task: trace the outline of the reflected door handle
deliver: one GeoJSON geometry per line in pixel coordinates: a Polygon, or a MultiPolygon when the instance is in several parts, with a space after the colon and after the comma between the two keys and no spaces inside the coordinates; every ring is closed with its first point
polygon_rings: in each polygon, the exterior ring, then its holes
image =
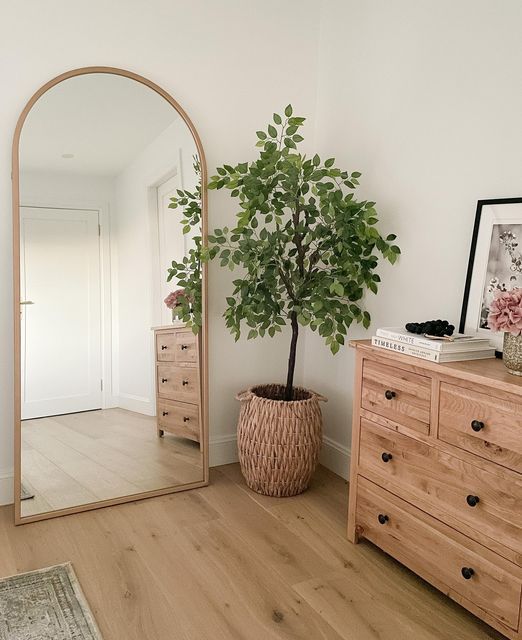
{"type": "Polygon", "coordinates": [[[22,301],[21,300],[20,305],[32,305],[36,304],[32,301],[28,300],[29,301],[22,301]]]}

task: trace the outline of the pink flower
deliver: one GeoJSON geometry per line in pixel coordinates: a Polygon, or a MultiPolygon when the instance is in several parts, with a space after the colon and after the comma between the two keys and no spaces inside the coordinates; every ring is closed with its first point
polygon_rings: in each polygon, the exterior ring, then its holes
{"type": "Polygon", "coordinates": [[[172,292],[165,298],[164,302],[169,309],[173,309],[178,306],[180,302],[179,298],[185,294],[185,289],[179,289],[173,292],[172,292]]]}
{"type": "Polygon", "coordinates": [[[488,325],[491,330],[508,332],[516,336],[521,335],[522,331],[522,288],[516,288],[510,291],[496,291],[494,299],[491,304],[488,317],[488,325]]]}

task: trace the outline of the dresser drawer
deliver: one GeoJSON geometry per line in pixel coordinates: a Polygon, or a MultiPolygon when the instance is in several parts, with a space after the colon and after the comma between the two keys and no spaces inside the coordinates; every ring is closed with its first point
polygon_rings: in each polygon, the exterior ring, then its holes
{"type": "Polygon", "coordinates": [[[508,478],[505,473],[499,474],[495,465],[482,461],[480,467],[468,463],[433,446],[382,427],[366,420],[361,420],[359,463],[359,473],[462,532],[482,541],[484,536],[512,550],[517,554],[522,554],[522,478],[515,474],[508,478]]]}
{"type": "Polygon", "coordinates": [[[507,562],[486,549],[474,543],[471,547],[466,538],[393,496],[386,491],[361,478],[358,487],[356,507],[356,524],[360,534],[445,592],[451,597],[475,612],[479,609],[513,630],[517,631],[522,587],[521,580],[507,570],[507,562]]]}
{"type": "Polygon", "coordinates": [[[191,330],[175,331],[165,333],[158,333],[156,336],[156,358],[158,362],[196,363],[198,359],[198,338],[191,330]]]}
{"type": "Polygon", "coordinates": [[[159,429],[164,430],[175,435],[200,442],[199,410],[197,405],[180,402],[171,401],[159,398],[158,401],[158,425],[159,429]]]}
{"type": "Polygon", "coordinates": [[[430,414],[431,382],[430,378],[412,372],[366,360],[365,359],[363,367],[361,404],[363,408],[404,425],[418,432],[425,434],[429,434],[430,414]]]}
{"type": "Polygon", "coordinates": [[[159,397],[161,398],[197,404],[199,401],[199,377],[197,368],[177,366],[172,364],[157,363],[157,388],[159,397]]]}
{"type": "Polygon", "coordinates": [[[522,402],[508,401],[486,394],[443,382],[440,388],[439,439],[506,467],[522,473],[522,402]]]}

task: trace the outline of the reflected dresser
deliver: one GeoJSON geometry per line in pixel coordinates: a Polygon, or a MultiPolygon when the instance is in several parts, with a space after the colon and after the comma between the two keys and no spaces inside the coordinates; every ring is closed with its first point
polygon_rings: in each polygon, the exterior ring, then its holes
{"type": "Polygon", "coordinates": [[[200,371],[200,353],[199,338],[188,327],[171,325],[154,329],[156,362],[156,392],[157,430],[160,437],[166,432],[176,436],[186,438],[202,443],[202,435],[200,371]]]}
{"type": "Polygon", "coordinates": [[[501,360],[493,359],[445,364],[437,364],[399,354],[383,352],[366,341],[355,341],[356,362],[349,507],[348,536],[354,544],[363,538],[369,540],[509,638],[521,640],[522,548],[522,380],[508,373],[501,360]]]}

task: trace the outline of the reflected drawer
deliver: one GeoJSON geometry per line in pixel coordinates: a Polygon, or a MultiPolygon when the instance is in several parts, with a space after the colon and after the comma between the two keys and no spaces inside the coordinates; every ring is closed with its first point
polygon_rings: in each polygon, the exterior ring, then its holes
{"type": "Polygon", "coordinates": [[[476,612],[477,607],[511,629],[517,631],[522,584],[519,578],[508,571],[508,562],[476,544],[471,548],[466,538],[363,478],[359,478],[356,508],[356,524],[361,535],[376,544],[385,551],[465,606],[476,612]]]}
{"type": "Polygon", "coordinates": [[[198,404],[199,400],[199,377],[197,368],[178,366],[171,364],[158,363],[157,368],[157,388],[159,397],[166,399],[198,404]]]}
{"type": "Polygon", "coordinates": [[[508,401],[479,392],[442,382],[440,392],[439,439],[506,467],[522,473],[522,403],[508,401]]]}
{"type": "Polygon", "coordinates": [[[399,423],[423,434],[429,434],[430,414],[431,378],[408,371],[371,361],[365,359],[363,368],[362,385],[362,398],[361,403],[363,408],[399,423]]]}
{"type": "Polygon", "coordinates": [[[459,530],[479,540],[485,535],[522,555],[522,478],[515,473],[511,479],[500,473],[496,466],[485,461],[478,467],[425,443],[382,427],[366,420],[361,420],[359,473],[459,530]]]}
{"type": "Polygon", "coordinates": [[[185,437],[195,441],[200,442],[199,410],[197,405],[180,402],[171,401],[163,399],[158,399],[158,428],[181,437],[185,437]]]}

